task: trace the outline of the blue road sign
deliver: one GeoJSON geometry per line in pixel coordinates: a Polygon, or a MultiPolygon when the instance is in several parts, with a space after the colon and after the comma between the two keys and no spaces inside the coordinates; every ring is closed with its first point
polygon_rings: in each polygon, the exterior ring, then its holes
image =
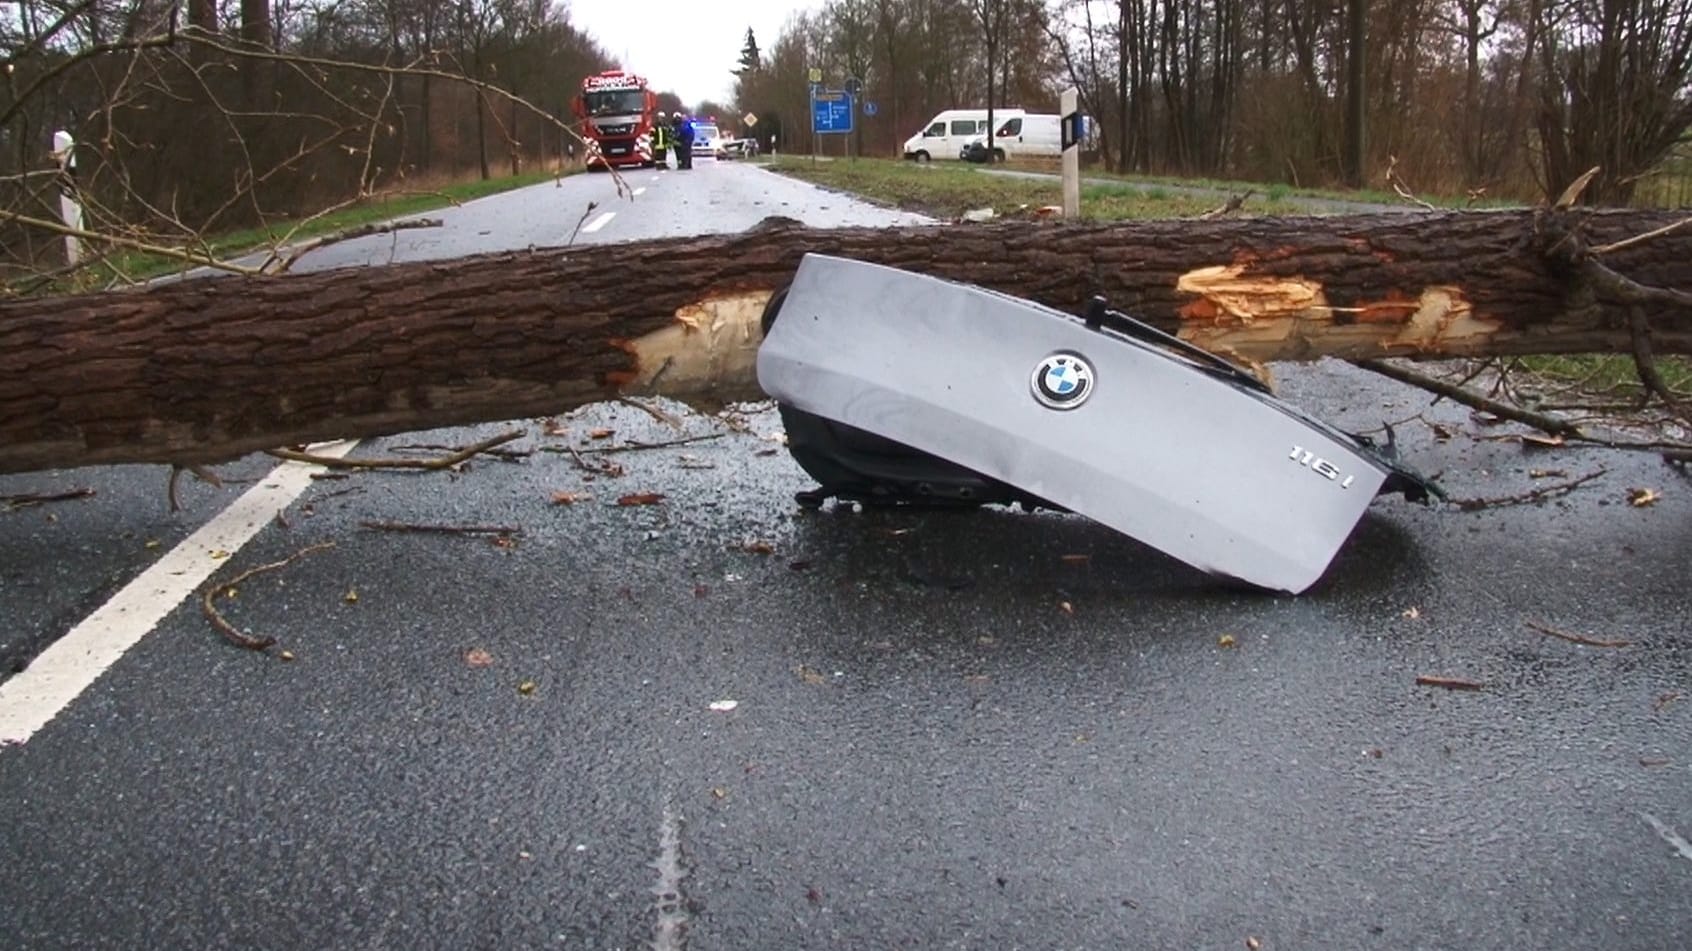
{"type": "Polygon", "coordinates": [[[842,91],[829,90],[815,93],[812,99],[813,121],[813,134],[848,133],[853,132],[853,98],[842,91]]]}
{"type": "Polygon", "coordinates": [[[866,116],[875,116],[878,112],[878,106],[876,102],[872,101],[865,101],[863,105],[863,111],[866,116]]]}

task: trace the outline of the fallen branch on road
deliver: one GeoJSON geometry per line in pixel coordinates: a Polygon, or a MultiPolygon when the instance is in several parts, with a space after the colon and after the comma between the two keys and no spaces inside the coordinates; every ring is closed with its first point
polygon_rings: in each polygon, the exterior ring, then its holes
{"type": "Polygon", "coordinates": [[[526,435],[526,430],[512,430],[482,441],[443,457],[429,460],[397,459],[359,459],[339,458],[308,453],[296,450],[280,449],[267,450],[268,454],[281,459],[319,465],[328,468],[353,469],[404,469],[441,470],[457,465],[476,455],[526,435]]]}
{"type": "Polygon", "coordinates": [[[1418,675],[1415,681],[1417,685],[1438,687],[1451,690],[1472,691],[1483,690],[1486,684],[1466,679],[1433,675],[1418,675]]]}
{"type": "Polygon", "coordinates": [[[0,496],[0,506],[6,511],[11,511],[40,504],[91,497],[97,494],[93,488],[84,487],[57,493],[29,493],[0,496]]]}
{"type": "Polygon", "coordinates": [[[507,526],[456,525],[387,522],[383,521],[364,520],[359,522],[360,527],[371,530],[398,532],[512,536],[522,534],[521,527],[507,526]]]}
{"type": "Polygon", "coordinates": [[[1614,640],[1596,639],[1559,630],[1532,620],[1524,620],[1524,625],[1530,629],[1542,634],[1580,645],[1605,648],[1613,648],[1629,646],[1631,641],[1618,639],[1614,640]]]}
{"type": "Polygon", "coordinates": [[[1602,468],[1559,484],[1539,488],[1517,495],[1487,498],[1453,499],[1453,503],[1464,511],[1473,511],[1541,501],[1567,494],[1581,485],[1607,473],[1606,469],[1602,468]]]}
{"type": "Polygon", "coordinates": [[[268,636],[257,637],[241,632],[232,625],[216,607],[213,602],[218,592],[233,592],[238,585],[259,574],[279,569],[307,554],[334,547],[335,543],[331,541],[309,546],[282,560],[258,566],[243,572],[226,582],[210,585],[202,592],[201,601],[202,612],[227,640],[239,647],[261,652],[276,644],[276,638],[268,636]]]}

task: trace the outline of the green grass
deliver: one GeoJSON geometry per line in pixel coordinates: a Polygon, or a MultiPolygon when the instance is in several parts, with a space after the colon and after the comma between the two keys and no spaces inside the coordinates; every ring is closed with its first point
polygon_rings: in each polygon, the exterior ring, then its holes
{"type": "MultiPolygon", "coordinates": [[[[771,170],[885,205],[945,219],[956,218],[968,210],[991,207],[1002,217],[1032,216],[1040,208],[1061,205],[1061,184],[1055,179],[1026,179],[986,174],[976,166],[950,162],[922,164],[894,159],[869,159],[816,161],[803,157],[783,157],[770,161],[771,170]]],[[[1226,199],[1220,195],[1196,195],[1161,184],[1122,180],[1120,184],[1084,185],[1081,195],[1083,219],[1110,220],[1192,217],[1214,209],[1226,199]]],[[[1284,199],[1253,197],[1244,208],[1252,214],[1296,214],[1297,204],[1284,199]]]]}
{"type": "MultiPolygon", "coordinates": [[[[1524,357],[1520,363],[1531,372],[1559,383],[1573,385],[1584,392],[1597,394],[1636,395],[1642,388],[1633,357],[1620,355],[1547,355],[1524,357]]],[[[1692,390],[1692,357],[1658,357],[1655,361],[1656,370],[1666,385],[1680,394],[1692,390]]]]}
{"type": "MultiPolygon", "coordinates": [[[[293,244],[367,225],[416,215],[552,179],[554,172],[540,171],[487,180],[475,179],[435,185],[420,185],[409,191],[396,191],[306,221],[277,220],[265,227],[234,230],[213,235],[187,250],[206,251],[223,260],[273,246],[284,241],[293,244]]],[[[87,269],[47,290],[60,293],[98,289],[112,279],[114,271],[131,280],[144,280],[194,267],[175,258],[139,251],[118,251],[108,257],[103,265],[87,269]]],[[[148,243],[180,247],[181,239],[155,238],[148,243]]]]}

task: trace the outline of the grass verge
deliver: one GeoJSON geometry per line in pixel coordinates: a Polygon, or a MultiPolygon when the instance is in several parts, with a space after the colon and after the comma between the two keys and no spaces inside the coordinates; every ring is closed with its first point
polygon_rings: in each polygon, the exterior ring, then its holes
{"type": "MultiPolygon", "coordinates": [[[[1057,179],[988,174],[983,168],[956,162],[917,163],[895,159],[813,160],[803,157],[782,156],[769,162],[771,170],[885,205],[944,219],[958,218],[967,210],[992,207],[1000,217],[1028,216],[1045,207],[1061,205],[1061,185],[1057,179]]],[[[1248,214],[1283,215],[1306,213],[1293,195],[1263,191],[1263,186],[1233,184],[1232,189],[1213,183],[1188,184],[1172,180],[1117,179],[1107,184],[1086,184],[1082,190],[1082,217],[1091,220],[1116,220],[1191,217],[1210,211],[1224,203],[1230,194],[1252,188],[1257,192],[1244,205],[1248,214]]]]}

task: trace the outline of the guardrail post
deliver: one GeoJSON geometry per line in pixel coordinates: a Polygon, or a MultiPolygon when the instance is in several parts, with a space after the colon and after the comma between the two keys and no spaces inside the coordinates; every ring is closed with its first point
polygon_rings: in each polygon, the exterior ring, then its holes
{"type": "MultiPolygon", "coordinates": [[[[83,209],[76,197],[76,164],[74,152],[74,139],[67,131],[59,130],[54,133],[52,156],[59,164],[60,172],[58,181],[61,217],[67,227],[79,231],[83,230],[83,209]]],[[[67,264],[75,265],[81,258],[80,241],[76,236],[67,234],[64,239],[67,264]]]]}
{"type": "Polygon", "coordinates": [[[1060,100],[1062,149],[1062,206],[1064,219],[1074,219],[1080,217],[1079,194],[1079,149],[1082,127],[1082,119],[1078,110],[1078,89],[1071,87],[1062,91],[1060,100]]]}

